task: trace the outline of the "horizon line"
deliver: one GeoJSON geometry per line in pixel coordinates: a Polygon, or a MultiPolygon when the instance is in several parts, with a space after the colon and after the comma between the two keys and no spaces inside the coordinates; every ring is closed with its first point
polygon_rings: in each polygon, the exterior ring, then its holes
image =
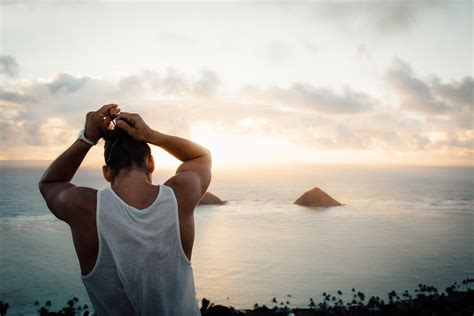
{"type": "MultiPolygon", "coordinates": [[[[405,163],[362,163],[358,162],[354,163],[341,163],[319,162],[303,162],[299,161],[293,162],[290,161],[286,162],[270,162],[272,161],[265,162],[260,161],[256,162],[250,163],[247,162],[242,164],[232,163],[217,165],[212,169],[234,169],[250,167],[259,167],[286,166],[327,166],[350,167],[441,167],[474,168],[474,162],[471,164],[427,164],[405,163]]],[[[10,167],[19,167],[14,165],[15,164],[37,164],[37,166],[31,165],[25,167],[39,167],[38,164],[46,166],[54,161],[54,159],[50,160],[44,159],[0,159],[0,167],[3,167],[3,164],[13,164],[10,167]]],[[[94,169],[102,164],[88,164],[79,166],[82,169],[94,169]]],[[[161,164],[162,167],[174,168],[174,166],[170,164],[161,164]]],[[[178,166],[179,162],[177,162],[178,166]]]]}

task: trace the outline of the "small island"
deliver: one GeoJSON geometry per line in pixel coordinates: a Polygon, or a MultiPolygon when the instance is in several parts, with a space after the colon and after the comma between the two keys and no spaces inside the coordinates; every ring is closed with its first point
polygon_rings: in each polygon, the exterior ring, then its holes
{"type": "Polygon", "coordinates": [[[342,204],[334,199],[326,193],[319,188],[316,187],[306,192],[297,199],[294,203],[301,206],[318,207],[326,207],[341,206],[342,204]]]}
{"type": "Polygon", "coordinates": [[[227,202],[220,199],[220,198],[213,194],[209,192],[206,192],[198,203],[198,207],[200,205],[223,205],[227,202]]]}

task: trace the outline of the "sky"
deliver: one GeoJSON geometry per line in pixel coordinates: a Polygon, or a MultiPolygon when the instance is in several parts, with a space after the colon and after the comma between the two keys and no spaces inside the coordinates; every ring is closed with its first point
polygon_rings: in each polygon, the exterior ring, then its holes
{"type": "MultiPolygon", "coordinates": [[[[298,1],[294,2],[248,1],[239,2],[79,1],[18,1],[2,0],[0,8],[0,160],[52,160],[73,143],[83,126],[86,113],[109,103],[118,103],[123,111],[139,113],[151,127],[165,133],[189,138],[212,150],[214,165],[221,166],[260,163],[310,163],[434,165],[473,165],[474,143],[473,112],[473,1],[298,1]]],[[[86,164],[101,164],[103,151],[101,143],[91,151],[86,164]]],[[[163,165],[174,162],[158,148],[153,148],[154,154],[163,165]]]]}

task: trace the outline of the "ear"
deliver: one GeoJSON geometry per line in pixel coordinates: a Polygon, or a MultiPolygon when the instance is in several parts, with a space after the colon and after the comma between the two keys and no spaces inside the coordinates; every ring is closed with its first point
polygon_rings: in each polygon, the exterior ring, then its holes
{"type": "Polygon", "coordinates": [[[152,155],[150,154],[148,158],[148,170],[149,174],[152,174],[154,172],[155,166],[154,159],[152,155]]]}
{"type": "Polygon", "coordinates": [[[106,181],[108,182],[112,182],[112,174],[109,168],[105,165],[103,165],[102,168],[103,175],[106,181]]]}

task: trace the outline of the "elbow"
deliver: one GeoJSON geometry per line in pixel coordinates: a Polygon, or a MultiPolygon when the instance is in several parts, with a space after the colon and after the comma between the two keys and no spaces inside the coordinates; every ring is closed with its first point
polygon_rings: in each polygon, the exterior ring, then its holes
{"type": "Polygon", "coordinates": [[[38,185],[38,189],[43,197],[44,198],[46,197],[47,191],[48,183],[45,178],[45,176],[44,174],[40,180],[39,179],[38,185]]]}
{"type": "Polygon", "coordinates": [[[206,150],[206,155],[208,159],[209,167],[210,170],[212,167],[212,156],[211,152],[207,149],[206,150]]]}
{"type": "Polygon", "coordinates": [[[37,184],[38,186],[39,191],[42,192],[42,190],[44,183],[42,177],[38,182],[37,184]]]}
{"type": "Polygon", "coordinates": [[[45,175],[44,173],[38,182],[38,188],[42,195],[43,195],[44,191],[45,181],[45,175]]]}
{"type": "Polygon", "coordinates": [[[43,197],[45,196],[45,184],[41,179],[38,183],[38,189],[43,197]]]}
{"type": "Polygon", "coordinates": [[[205,154],[203,154],[209,158],[209,160],[213,161],[212,160],[212,155],[209,149],[205,148],[204,149],[205,154]]]}

